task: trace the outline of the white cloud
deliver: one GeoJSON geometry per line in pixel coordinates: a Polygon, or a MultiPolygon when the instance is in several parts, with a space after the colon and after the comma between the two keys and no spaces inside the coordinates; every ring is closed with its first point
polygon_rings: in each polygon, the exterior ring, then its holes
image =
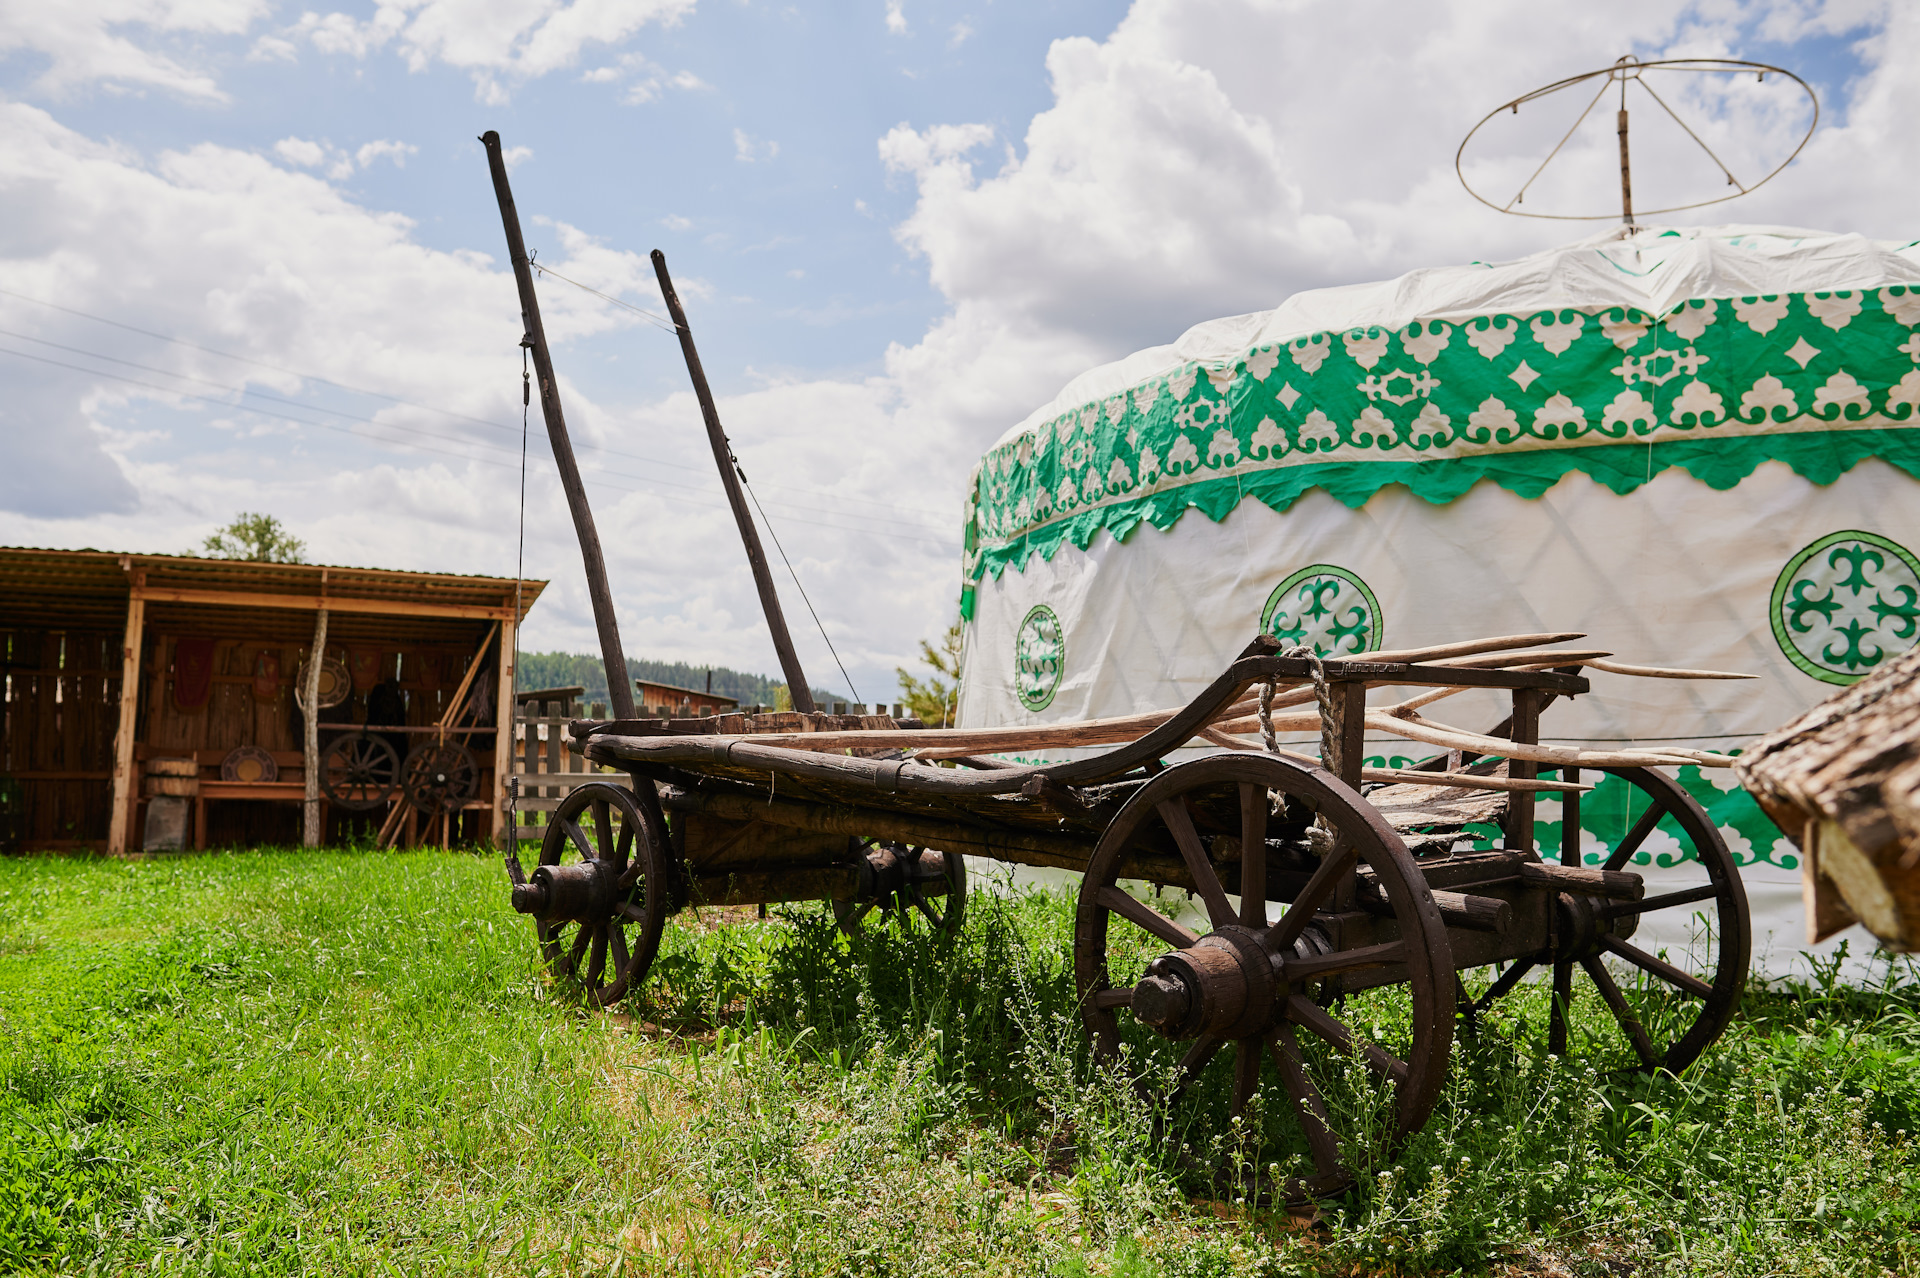
{"type": "Polygon", "coordinates": [[[305,168],[317,167],[326,158],[327,148],[321,144],[310,140],[289,137],[274,144],[273,151],[288,163],[305,168]]]}
{"type": "Polygon", "coordinates": [[[885,25],[888,32],[895,35],[905,34],[909,28],[903,10],[902,0],[886,0],[885,9],[885,25]]]}
{"type": "Polygon", "coordinates": [[[670,230],[678,232],[690,229],[693,225],[692,221],[684,216],[676,215],[668,215],[659,219],[661,225],[670,230]]]}
{"type": "Polygon", "coordinates": [[[779,151],[778,141],[756,139],[741,129],[735,128],[732,133],[735,146],[735,157],[737,161],[748,163],[775,158],[779,151]]]}
{"type": "MultiPolygon", "coordinates": [[[[290,31],[324,52],[360,58],[393,44],[415,71],[437,63],[470,71],[480,100],[493,104],[506,101],[510,84],[572,67],[590,46],[616,46],[648,25],[674,26],[694,9],[696,0],[541,0],[504,5],[482,0],[381,0],[372,16],[361,20],[343,12],[305,13],[290,31]]],[[[668,81],[685,88],[682,78],[698,79],[683,71],[668,81]]],[[[601,68],[586,73],[591,79],[609,78],[601,68]]],[[[640,102],[659,89],[638,89],[640,102]]]]}
{"type": "Polygon", "coordinates": [[[948,45],[949,49],[957,48],[975,33],[974,29],[968,22],[962,21],[951,26],[949,33],[948,45]]]}
{"type": "Polygon", "coordinates": [[[404,167],[407,157],[417,153],[418,148],[414,145],[392,140],[376,140],[362,145],[356,151],[354,157],[358,165],[363,169],[368,167],[376,160],[383,158],[391,159],[396,167],[404,167]]]}
{"type": "Polygon", "coordinates": [[[24,1],[8,4],[0,15],[0,53],[30,52],[47,58],[47,66],[33,86],[40,93],[59,96],[91,83],[166,90],[190,98],[223,101],[226,97],[209,74],[152,47],[182,37],[240,35],[269,10],[267,0],[61,0],[57,4],[24,1]]]}

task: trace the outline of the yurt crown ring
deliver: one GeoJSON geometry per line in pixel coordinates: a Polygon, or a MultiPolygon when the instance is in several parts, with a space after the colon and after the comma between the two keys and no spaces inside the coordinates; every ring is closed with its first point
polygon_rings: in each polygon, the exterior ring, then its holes
{"type": "Polygon", "coordinates": [[[1462,140],[1455,156],[1456,175],[1471,196],[1492,209],[1513,215],[1554,220],[1604,220],[1614,213],[1566,213],[1538,212],[1521,207],[1529,189],[1564,148],[1611,87],[1618,84],[1619,100],[1616,121],[1620,162],[1621,220],[1630,225],[1635,221],[1629,153],[1628,85],[1636,85],[1689,136],[1735,191],[1708,199],[1637,211],[1639,216],[1654,216],[1709,206],[1751,193],[1783,171],[1802,152],[1818,124],[1820,103],[1812,87],[1794,72],[1772,64],[1730,58],[1682,58],[1645,61],[1628,54],[1605,67],[1557,80],[1505,102],[1482,117],[1462,140]],[[1811,110],[1806,128],[1786,157],[1757,180],[1743,182],[1652,85],[1648,72],[1727,75],[1753,73],[1762,83],[1771,74],[1790,81],[1806,94],[1811,110]],[[1464,153],[1471,142],[1496,116],[1515,114],[1525,105],[1594,80],[1601,82],[1591,100],[1511,198],[1503,202],[1477,191],[1465,172],[1464,153]]]}

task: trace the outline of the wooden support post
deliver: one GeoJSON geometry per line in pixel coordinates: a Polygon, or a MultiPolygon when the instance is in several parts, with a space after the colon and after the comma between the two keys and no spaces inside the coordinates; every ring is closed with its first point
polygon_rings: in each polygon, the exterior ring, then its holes
{"type": "Polygon", "coordinates": [[[326,608],[317,609],[314,634],[309,654],[307,676],[304,689],[303,792],[303,847],[318,847],[322,836],[321,822],[320,757],[318,742],[318,702],[320,675],[324,659],[329,614],[326,608]]]}
{"type": "Polygon", "coordinates": [[[143,643],[145,600],[134,596],[129,602],[123,637],[123,655],[118,713],[114,749],[108,851],[110,855],[124,855],[129,849],[137,798],[133,767],[143,643]]]}
{"type": "Polygon", "coordinates": [[[497,682],[493,772],[494,776],[492,832],[496,842],[511,849],[513,836],[508,824],[507,789],[512,770],[513,740],[516,707],[514,698],[517,625],[515,621],[504,621],[501,626],[499,656],[499,677],[497,682]]]}
{"type": "MultiPolygon", "coordinates": [[[[1516,791],[1510,795],[1504,833],[1504,847],[1530,857],[1534,855],[1534,819],[1535,797],[1532,791],[1516,791]]],[[[1507,734],[1509,740],[1523,744],[1537,744],[1542,698],[1539,691],[1532,689],[1515,689],[1512,695],[1512,713],[1507,734]]],[[[1516,779],[1534,779],[1538,772],[1538,765],[1530,760],[1510,759],[1507,764],[1509,776],[1516,779]]]]}
{"type": "Polygon", "coordinates": [[[680,341],[724,489],[744,543],[751,570],[795,711],[812,712],[816,710],[807,680],[797,658],[764,552],[743,495],[737,472],[738,463],[727,441],[683,308],[671,281],[663,253],[654,249],[651,256],[661,290],[680,341]]]}
{"type": "Polygon", "coordinates": [[[1363,681],[1338,681],[1332,683],[1330,689],[1334,706],[1336,727],[1335,753],[1338,765],[1337,774],[1341,780],[1356,790],[1360,788],[1365,755],[1364,740],[1367,687],[1363,681]]]}
{"type": "MultiPolygon", "coordinates": [[[[1629,113],[1623,106],[1618,112],[1617,118],[1621,187],[1622,217],[1623,223],[1629,226],[1633,225],[1632,197],[1629,152],[1629,113]]],[[[1622,91],[1624,98],[1624,83],[1622,91]]]]}
{"type": "Polygon", "coordinates": [[[530,350],[551,445],[576,529],[612,702],[616,718],[634,718],[633,689],[618,632],[616,616],[607,581],[604,556],[567,431],[534,286],[533,277],[508,179],[499,134],[491,130],[480,137],[485,147],[520,297],[526,344],[530,350]]]}

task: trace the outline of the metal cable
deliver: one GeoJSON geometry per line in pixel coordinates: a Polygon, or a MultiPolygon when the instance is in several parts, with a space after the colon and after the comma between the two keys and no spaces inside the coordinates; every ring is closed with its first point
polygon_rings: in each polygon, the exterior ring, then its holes
{"type": "Polygon", "coordinates": [[[861,699],[835,649],[779,540],[771,521],[766,515],[752,487],[733,454],[728,443],[729,458],[742,485],[750,497],[793,580],[796,587],[829,651],[856,701],[861,699]]]}

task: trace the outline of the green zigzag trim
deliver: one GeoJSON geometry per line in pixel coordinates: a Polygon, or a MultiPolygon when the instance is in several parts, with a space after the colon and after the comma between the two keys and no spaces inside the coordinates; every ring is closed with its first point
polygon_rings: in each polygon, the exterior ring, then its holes
{"type": "MultiPolygon", "coordinates": [[[[1813,484],[1828,485],[1868,457],[1877,457],[1920,479],[1920,429],[1888,429],[1774,434],[1740,437],[1672,440],[1405,462],[1336,462],[1219,478],[1090,510],[1052,523],[1002,546],[979,550],[974,579],[989,573],[996,579],[1010,566],[1020,572],[1034,552],[1049,561],[1065,543],[1083,551],[1103,528],[1123,543],[1143,522],[1166,531],[1191,509],[1218,523],[1247,497],[1282,513],[1312,488],[1322,488],[1349,508],[1358,508],[1382,488],[1401,483],[1421,499],[1437,505],[1454,501],[1485,478],[1525,499],[1537,499],[1569,472],[1581,471],[1619,495],[1630,493],[1667,469],[1680,468],[1715,490],[1731,489],[1765,461],[1780,460],[1813,484]]],[[[963,594],[963,611],[971,615],[971,588],[963,594]]]]}

